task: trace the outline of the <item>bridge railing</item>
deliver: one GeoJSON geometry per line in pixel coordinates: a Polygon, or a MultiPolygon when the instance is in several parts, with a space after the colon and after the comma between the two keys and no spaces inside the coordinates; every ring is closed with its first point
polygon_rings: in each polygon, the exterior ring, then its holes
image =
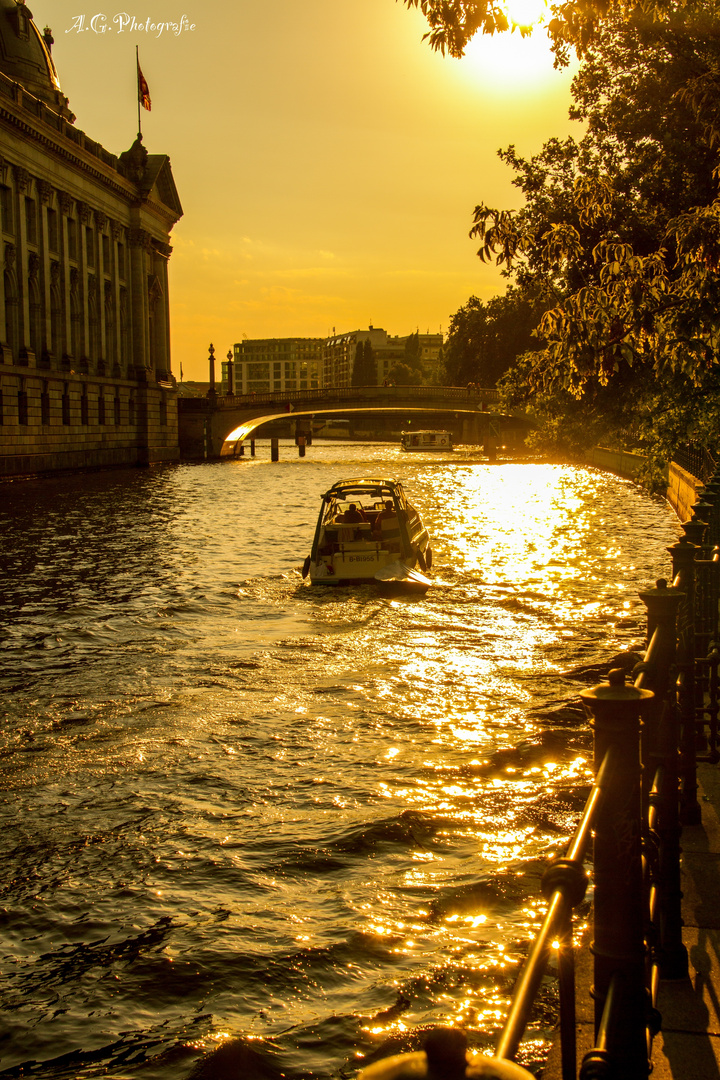
{"type": "Polygon", "coordinates": [[[442,1062],[435,1044],[427,1055],[407,1055],[408,1069],[400,1057],[376,1063],[360,1073],[361,1080],[401,1080],[405,1077],[527,1077],[531,1075],[513,1062],[532,1014],[534,1000],[553,951],[557,955],[560,997],[560,1064],[562,1080],[635,1080],[650,1075],[653,1038],[662,1025],[656,1006],[660,980],[684,978],[688,973],[688,955],[682,939],[680,848],[682,825],[700,822],[696,773],[698,760],[720,761],[718,738],[720,638],[718,612],[720,589],[720,472],[716,471],[705,487],[680,540],[669,549],[674,574],[671,587],[664,579],[640,595],[647,608],[647,650],[629,686],[622,670],[612,671],[608,682],[580,694],[593,719],[595,780],[581,821],[565,856],[550,864],[542,882],[548,905],[545,917],[521,971],[492,1060],[480,1057],[442,1062]],[[572,912],[585,894],[586,877],[583,865],[592,831],[594,835],[592,856],[594,1047],[577,1062],[572,912]]]}
{"type": "MultiPolygon", "coordinates": [[[[478,405],[494,403],[499,400],[499,392],[494,387],[489,389],[430,386],[410,386],[330,387],[319,389],[255,392],[247,394],[215,395],[213,404],[224,408],[263,405],[277,406],[277,411],[283,411],[288,404],[302,403],[310,408],[315,403],[320,409],[330,399],[334,402],[376,402],[385,405],[399,398],[405,403],[408,398],[417,399],[419,403],[426,401],[448,401],[469,404],[475,409],[478,405]]],[[[182,408],[192,411],[206,409],[211,398],[206,397],[200,398],[181,398],[182,408]]]]}

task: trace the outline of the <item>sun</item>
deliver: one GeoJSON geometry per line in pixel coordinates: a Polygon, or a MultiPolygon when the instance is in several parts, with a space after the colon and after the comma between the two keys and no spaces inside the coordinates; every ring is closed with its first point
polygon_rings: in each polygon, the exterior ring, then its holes
{"type": "Polygon", "coordinates": [[[489,93],[504,97],[526,93],[530,85],[551,81],[557,77],[551,45],[545,26],[549,11],[548,4],[543,0],[504,0],[503,5],[511,30],[493,35],[477,33],[466,46],[464,57],[458,61],[464,76],[489,93]]]}
{"type": "Polygon", "coordinates": [[[503,7],[510,23],[511,27],[533,29],[541,25],[546,21],[548,6],[545,0],[504,0],[503,7]]]}

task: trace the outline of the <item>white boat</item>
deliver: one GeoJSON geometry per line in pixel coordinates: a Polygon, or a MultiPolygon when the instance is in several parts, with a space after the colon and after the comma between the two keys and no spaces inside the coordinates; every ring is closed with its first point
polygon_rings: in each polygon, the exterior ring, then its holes
{"type": "Polygon", "coordinates": [[[401,441],[402,449],[406,451],[449,451],[453,450],[451,432],[444,430],[418,430],[401,432],[401,441]]]}
{"type": "Polygon", "coordinates": [[[377,584],[387,590],[402,591],[404,581],[409,591],[424,591],[432,582],[423,575],[433,563],[428,534],[416,509],[408,501],[401,483],[390,479],[359,478],[337,482],[324,494],[310,554],[303,565],[303,577],[309,576],[312,584],[334,585],[377,584]]]}

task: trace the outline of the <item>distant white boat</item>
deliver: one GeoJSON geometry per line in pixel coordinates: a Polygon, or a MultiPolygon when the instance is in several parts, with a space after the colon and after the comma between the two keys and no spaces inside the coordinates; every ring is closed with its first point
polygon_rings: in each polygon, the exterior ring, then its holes
{"type": "Polygon", "coordinates": [[[423,575],[432,565],[432,552],[427,531],[418,512],[407,499],[401,483],[387,479],[360,478],[336,482],[323,496],[311,552],[303,566],[303,578],[309,575],[312,585],[380,584],[384,590],[402,591],[403,581],[407,591],[424,591],[432,582],[423,575]]]}
{"type": "Polygon", "coordinates": [[[401,431],[401,444],[404,451],[453,451],[451,432],[444,430],[420,430],[416,431],[401,431]]]}

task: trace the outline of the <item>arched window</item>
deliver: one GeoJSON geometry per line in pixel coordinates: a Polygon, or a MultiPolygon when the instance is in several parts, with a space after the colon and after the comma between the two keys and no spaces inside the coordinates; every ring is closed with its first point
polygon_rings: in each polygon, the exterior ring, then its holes
{"type": "Polygon", "coordinates": [[[81,331],[82,327],[79,294],[77,282],[71,287],[70,294],[70,328],[71,338],[70,342],[71,354],[77,362],[80,355],[81,347],[81,331]]]}
{"type": "Polygon", "coordinates": [[[40,293],[36,274],[31,274],[28,278],[29,322],[29,345],[33,352],[37,362],[42,356],[42,313],[40,293]]]}
{"type": "Polygon", "coordinates": [[[111,282],[105,282],[104,298],[105,318],[105,333],[104,356],[110,366],[114,363],[116,358],[115,337],[115,313],[114,290],[111,282]]]}
{"type": "Polygon", "coordinates": [[[43,380],[41,395],[41,424],[45,426],[50,424],[50,402],[49,385],[47,380],[43,380]]]}
{"type": "Polygon", "coordinates": [[[99,323],[96,293],[96,285],[94,281],[88,281],[88,310],[89,332],[89,360],[94,361],[99,358],[99,323]]]}
{"type": "Polygon", "coordinates": [[[56,284],[51,286],[50,297],[51,341],[52,350],[56,357],[61,357],[65,351],[65,345],[63,337],[62,303],[59,286],[56,284]]]}
{"type": "Polygon", "coordinates": [[[122,368],[124,368],[130,363],[129,346],[129,324],[128,309],[127,290],[121,287],[119,300],[120,308],[119,312],[120,328],[120,350],[119,361],[122,368]]]}
{"type": "Polygon", "coordinates": [[[13,271],[7,268],[4,272],[5,325],[4,337],[12,353],[13,360],[17,360],[19,349],[19,306],[15,276],[13,271]]]}

